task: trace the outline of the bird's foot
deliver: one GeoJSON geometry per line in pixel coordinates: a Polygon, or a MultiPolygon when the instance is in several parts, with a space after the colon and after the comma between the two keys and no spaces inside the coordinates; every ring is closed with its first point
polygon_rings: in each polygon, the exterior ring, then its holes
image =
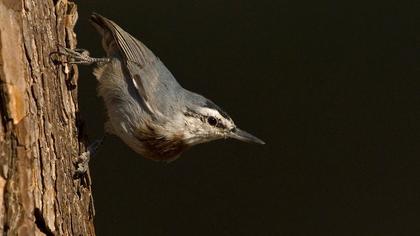
{"type": "Polygon", "coordinates": [[[74,177],[75,179],[79,178],[85,174],[87,172],[89,165],[88,165],[91,158],[91,157],[95,155],[99,147],[102,144],[103,140],[103,136],[101,139],[95,140],[92,144],[87,147],[87,150],[78,157],[75,164],[76,164],[77,168],[75,171],[74,177]]]}
{"type": "Polygon", "coordinates": [[[59,50],[50,54],[50,57],[54,64],[75,64],[90,65],[96,63],[105,63],[110,61],[110,59],[108,58],[94,58],[89,56],[89,52],[87,50],[83,49],[71,49],[58,45],[59,50]],[[54,55],[59,56],[65,56],[67,60],[60,60],[60,58],[55,58],[53,57],[54,55]]]}

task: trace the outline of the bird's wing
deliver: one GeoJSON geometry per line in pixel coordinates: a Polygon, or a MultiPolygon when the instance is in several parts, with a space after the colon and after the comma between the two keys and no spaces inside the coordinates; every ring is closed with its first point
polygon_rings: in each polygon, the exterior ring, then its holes
{"type": "Polygon", "coordinates": [[[153,113],[156,113],[155,108],[150,101],[150,93],[156,89],[150,87],[156,86],[159,81],[159,72],[154,65],[157,63],[161,63],[157,57],[143,44],[112,21],[98,14],[92,13],[91,20],[96,28],[100,31],[102,30],[103,41],[104,47],[108,54],[114,54],[116,49],[119,51],[124,60],[129,75],[140,96],[145,104],[147,109],[153,113]],[[115,48],[115,43],[117,47],[115,48]]]}

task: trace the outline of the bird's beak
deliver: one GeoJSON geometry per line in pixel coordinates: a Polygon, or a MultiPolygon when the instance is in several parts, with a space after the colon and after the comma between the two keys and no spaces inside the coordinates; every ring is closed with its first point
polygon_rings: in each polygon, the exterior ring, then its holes
{"type": "Polygon", "coordinates": [[[242,141],[250,143],[263,144],[265,144],[265,142],[258,138],[250,134],[249,133],[238,128],[234,128],[228,135],[228,137],[242,141]]]}

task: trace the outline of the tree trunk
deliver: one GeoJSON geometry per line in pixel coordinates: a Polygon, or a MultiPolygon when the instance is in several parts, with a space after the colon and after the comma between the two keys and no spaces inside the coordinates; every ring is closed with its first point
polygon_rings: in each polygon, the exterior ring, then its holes
{"type": "Polygon", "coordinates": [[[77,68],[53,65],[49,57],[50,53],[56,51],[58,44],[73,48],[76,43],[73,28],[77,19],[77,10],[75,4],[66,0],[0,0],[0,229],[4,235],[94,235],[93,218],[94,210],[91,194],[89,174],[81,179],[72,179],[75,170],[74,161],[85,150],[84,141],[78,116],[77,86],[77,68]]]}

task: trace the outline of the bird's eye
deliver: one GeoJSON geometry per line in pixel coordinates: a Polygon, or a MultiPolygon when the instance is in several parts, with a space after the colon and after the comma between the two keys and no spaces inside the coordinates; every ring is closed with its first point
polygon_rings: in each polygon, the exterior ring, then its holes
{"type": "Polygon", "coordinates": [[[211,116],[207,118],[208,125],[209,123],[212,127],[213,126],[217,125],[218,122],[216,118],[212,116],[211,116]]]}

